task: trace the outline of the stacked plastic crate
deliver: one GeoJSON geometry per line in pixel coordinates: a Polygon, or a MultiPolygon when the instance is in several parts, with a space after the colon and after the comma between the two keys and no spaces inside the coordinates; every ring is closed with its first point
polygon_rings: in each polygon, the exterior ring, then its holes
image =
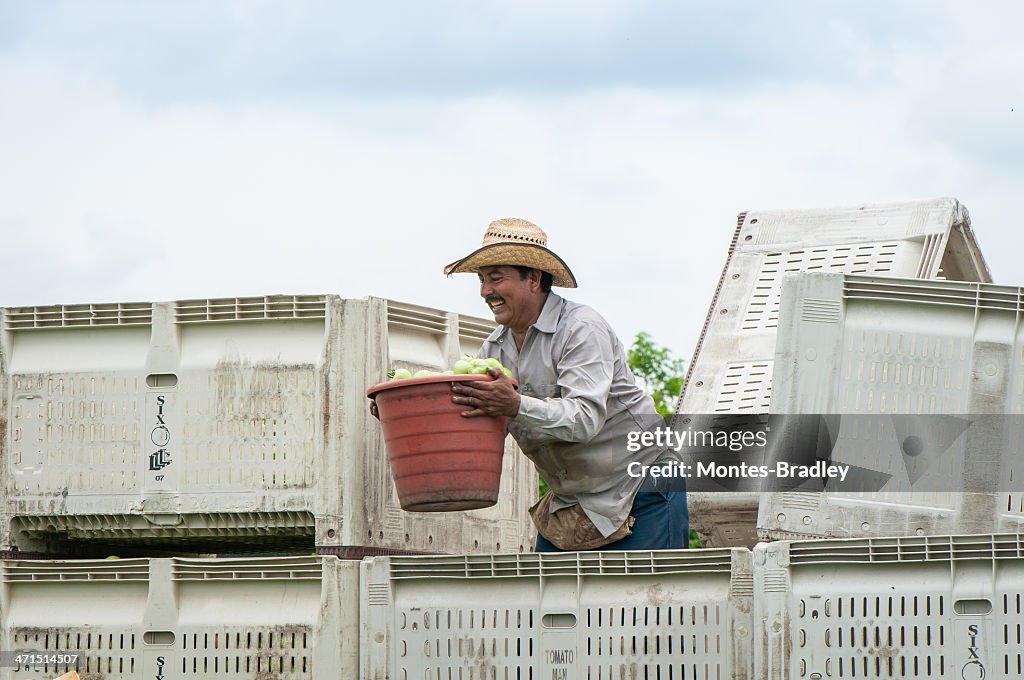
{"type": "Polygon", "coordinates": [[[53,678],[75,668],[83,678],[273,678],[288,680],[358,678],[358,639],[359,562],[332,557],[298,556],[236,559],[152,558],[109,560],[6,560],[0,564],[4,665],[0,672],[2,678],[53,678]]]}
{"type": "MultiPolygon", "coordinates": [[[[194,676],[312,678],[357,677],[349,658],[358,642],[340,639],[357,628],[358,573],[336,559],[378,554],[520,552],[533,545],[527,509],[537,495],[534,468],[508,444],[498,505],[472,512],[413,514],[400,510],[378,426],[367,411],[366,388],[383,380],[390,366],[443,369],[465,352],[475,352],[494,326],[488,320],[380,299],[348,300],[326,295],[187,300],[165,303],[92,304],[3,309],[0,313],[0,546],[5,557],[0,648],[80,651],[89,671],[110,678],[194,676]],[[156,556],[288,554],[227,560],[156,556]],[[52,561],[56,558],[114,556],[114,561],[52,561]]],[[[40,677],[34,668],[0,670],[7,677],[40,677]]]]}
{"type": "MultiPolygon", "coordinates": [[[[477,346],[490,330],[489,322],[387,301],[312,296],[3,309],[0,343],[0,481],[3,485],[0,647],[45,652],[51,660],[0,669],[0,678],[53,677],[69,667],[68,654],[86,677],[383,678],[681,678],[1020,677],[1022,544],[1017,534],[789,541],[693,551],[530,554],[526,508],[536,493],[532,471],[521,456],[507,455],[500,506],[470,513],[413,516],[399,510],[376,425],[368,419],[364,392],[391,365],[438,368],[477,346]],[[286,556],[219,558],[180,555],[224,551],[291,553],[286,556]],[[117,560],[18,559],[57,553],[122,556],[117,560]],[[360,564],[334,558],[376,555],[360,564]],[[400,552],[453,553],[409,557],[400,552]]],[[[953,200],[838,210],[743,214],[679,407],[689,413],[827,412],[859,399],[878,407],[930,383],[938,412],[960,405],[1015,409],[1022,399],[1021,290],[922,278],[988,279],[964,209],[953,200]],[[912,306],[916,326],[911,334],[886,326],[912,306]],[[783,274],[806,270],[841,273],[785,282],[783,274]],[[918,276],[910,280],[841,275],[843,271],[918,276]],[[856,375],[887,376],[889,383],[854,384],[856,375]],[[922,366],[946,372],[922,384],[922,366]],[[856,362],[888,367],[858,373],[856,362]]],[[[959,503],[976,524],[945,507],[825,495],[766,498],[759,527],[767,539],[900,531],[912,534],[964,529],[990,532],[1017,521],[1013,497],[959,503]]],[[[732,504],[694,494],[693,522],[718,540],[753,543],[754,519],[749,497],[732,504]]]]}
{"type": "Polygon", "coordinates": [[[1024,621],[1024,545],[1020,534],[979,534],[975,535],[904,537],[840,540],[786,541],[758,545],[754,552],[755,603],[754,617],[758,624],[754,675],[763,680],[785,680],[801,678],[892,678],[1007,679],[1024,677],[1024,644],[1020,635],[1024,621]]]}
{"type": "MultiPolygon", "coordinates": [[[[435,557],[379,557],[363,563],[361,677],[488,678],[744,678],[909,677],[967,677],[979,668],[992,674],[997,663],[1013,669],[1020,660],[1007,652],[1018,607],[1011,598],[1021,555],[1017,542],[981,536],[964,539],[937,537],[869,541],[789,542],[757,545],[749,573],[745,547],[685,552],[435,557]],[[998,602],[1004,615],[993,620],[987,605],[998,602]],[[970,662],[974,654],[983,659],[983,667],[970,662]],[[953,643],[964,643],[963,650],[946,649],[953,643]],[[1003,599],[984,595],[996,589],[1003,599]]],[[[988,279],[964,209],[953,200],[819,212],[750,213],[744,214],[680,407],[680,418],[693,414],[769,413],[777,330],[787,314],[779,309],[786,274],[809,270],[917,275],[922,286],[947,286],[923,278],[988,279]]],[[[695,495],[692,511],[697,527],[719,526],[712,538],[754,543],[758,494],[740,495],[695,495]],[[742,509],[740,518],[725,513],[742,509]]],[[[820,299],[812,295],[817,306],[807,321],[825,317],[820,299]]],[[[839,360],[823,353],[820,365],[836,369],[839,360]]],[[[794,390],[814,391],[810,378],[794,390]]],[[[976,289],[976,284],[947,284],[976,289]]]]}
{"type": "MultiPolygon", "coordinates": [[[[780,298],[784,276],[799,272],[826,272],[986,282],[991,279],[971,229],[967,210],[953,198],[895,204],[866,205],[845,209],[742,212],[691,363],[677,409],[677,421],[698,414],[768,414],[771,399],[780,298]]],[[[705,546],[754,545],[759,496],[754,487],[744,493],[742,487],[734,493],[690,493],[690,524],[700,533],[705,546]]]]}
{"type": "Polygon", "coordinates": [[[851,423],[850,434],[844,434],[845,424],[837,430],[836,460],[867,466],[890,476],[882,492],[782,493],[763,496],[757,529],[763,539],[895,536],[1020,531],[1024,526],[1024,516],[1019,447],[1024,400],[1024,289],[997,285],[817,274],[808,274],[785,281],[780,324],[772,412],[796,414],[839,414],[851,423]],[[918,414],[921,432],[900,432],[914,424],[914,418],[875,418],[877,426],[871,434],[857,433],[859,421],[895,414],[918,414]],[[923,450],[911,450],[909,444],[921,439],[923,450]],[[843,446],[856,435],[858,446],[843,446]],[[957,427],[941,427],[948,420],[957,427]]]}
{"type": "Polygon", "coordinates": [[[1019,447],[1024,398],[1024,288],[990,284],[817,273],[806,273],[785,279],[779,321],[771,412],[781,414],[827,414],[833,463],[848,463],[880,472],[886,480],[883,490],[765,493],[760,506],[757,532],[766,541],[755,549],[755,618],[761,622],[755,654],[757,676],[766,679],[846,677],[1021,678],[1022,595],[1024,507],[1022,501],[1019,447]]]}
{"type": "Polygon", "coordinates": [[[440,557],[378,557],[363,562],[361,678],[493,679],[498,678],[606,679],[633,678],[748,680],[753,677],[753,580],[750,551],[744,548],[685,551],[567,553],[440,557]]]}

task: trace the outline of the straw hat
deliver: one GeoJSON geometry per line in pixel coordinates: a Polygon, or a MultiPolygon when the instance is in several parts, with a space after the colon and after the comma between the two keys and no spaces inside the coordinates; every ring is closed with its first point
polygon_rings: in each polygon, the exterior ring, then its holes
{"type": "Polygon", "coordinates": [[[564,261],[546,247],[547,239],[545,232],[531,222],[517,218],[503,218],[490,223],[483,237],[482,247],[474,251],[467,256],[446,266],[443,271],[445,275],[477,272],[481,267],[504,265],[529,267],[552,274],[552,285],[569,288],[577,287],[576,280],[564,261]]]}

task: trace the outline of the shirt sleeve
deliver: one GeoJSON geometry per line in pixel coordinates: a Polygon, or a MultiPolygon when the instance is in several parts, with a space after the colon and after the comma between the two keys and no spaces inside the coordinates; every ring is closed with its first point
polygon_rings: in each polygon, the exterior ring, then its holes
{"type": "Polygon", "coordinates": [[[579,325],[571,330],[560,354],[555,361],[560,398],[540,398],[522,395],[516,422],[555,440],[578,443],[587,443],[598,434],[604,425],[607,414],[607,401],[611,388],[614,366],[613,344],[607,330],[588,323],[579,325]]]}

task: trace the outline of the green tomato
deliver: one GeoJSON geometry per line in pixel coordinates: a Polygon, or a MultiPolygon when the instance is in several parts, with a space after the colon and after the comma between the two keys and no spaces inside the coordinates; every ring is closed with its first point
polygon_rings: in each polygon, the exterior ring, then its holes
{"type": "Polygon", "coordinates": [[[412,377],[412,373],[408,370],[403,368],[396,368],[393,373],[392,379],[395,380],[407,379],[412,377]]]}
{"type": "Polygon", "coordinates": [[[501,363],[498,359],[494,358],[488,358],[483,361],[487,366],[491,368],[502,369],[503,367],[501,363]]]}
{"type": "Polygon", "coordinates": [[[418,371],[411,376],[415,378],[429,377],[437,374],[433,371],[424,369],[418,371]]]}
{"type": "Polygon", "coordinates": [[[506,374],[505,375],[511,378],[513,375],[512,371],[508,368],[504,367],[502,367],[502,371],[506,374]]]}
{"type": "Polygon", "coordinates": [[[488,373],[488,366],[482,362],[474,365],[470,373],[475,374],[479,374],[483,375],[488,373]]]}
{"type": "Polygon", "coordinates": [[[469,361],[463,360],[457,360],[453,366],[453,370],[455,374],[468,374],[472,371],[472,366],[469,361]]]}

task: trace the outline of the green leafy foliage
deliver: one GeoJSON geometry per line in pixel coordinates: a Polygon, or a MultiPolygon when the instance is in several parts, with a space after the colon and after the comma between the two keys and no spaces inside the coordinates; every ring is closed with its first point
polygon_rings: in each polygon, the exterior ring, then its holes
{"type": "Polygon", "coordinates": [[[668,348],[657,345],[647,332],[639,332],[627,354],[627,365],[654,401],[656,409],[660,414],[668,416],[673,413],[676,400],[680,394],[684,378],[684,361],[674,357],[668,348]]]}

